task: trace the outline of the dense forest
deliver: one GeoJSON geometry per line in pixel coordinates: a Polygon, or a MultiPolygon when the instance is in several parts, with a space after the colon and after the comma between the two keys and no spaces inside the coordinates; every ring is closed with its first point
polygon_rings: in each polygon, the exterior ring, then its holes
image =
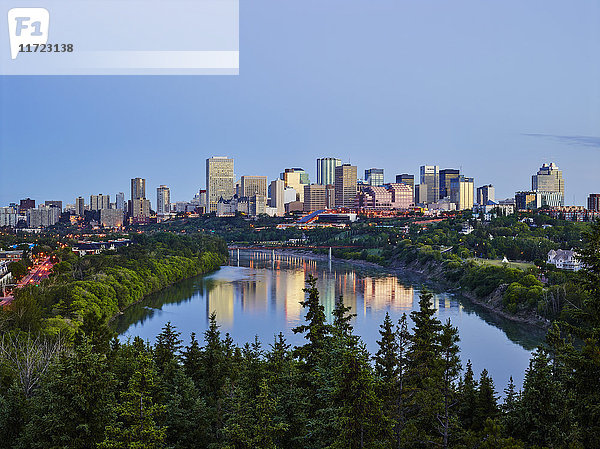
{"type": "Polygon", "coordinates": [[[520,392],[510,383],[501,402],[488,372],[474,373],[469,362],[462,366],[458,347],[459,335],[452,323],[436,320],[430,293],[422,291],[418,309],[394,323],[387,317],[381,325],[377,353],[369,354],[351,326],[352,312],[338,301],[332,323],[328,323],[313,279],[309,279],[304,293],[305,322],[293,330],[305,337],[304,344],[292,348],[280,334],[266,346],[258,340],[238,347],[228,335],[221,335],[215,315],[200,341],[192,334],[190,344],[184,347],[179,333],[168,323],[152,346],[138,339],[123,343],[113,338],[99,315],[86,314],[72,341],[30,330],[16,329],[4,333],[0,350],[0,447],[15,448],[343,448],[600,448],[600,223],[595,223],[582,246],[581,253],[586,266],[578,279],[588,295],[571,311],[577,322],[555,322],[548,333],[545,345],[534,352],[520,392]]]}
{"type": "MultiPolygon", "coordinates": [[[[53,274],[39,285],[31,285],[14,291],[15,299],[9,308],[0,315],[0,330],[16,328],[25,331],[33,330],[55,335],[59,334],[72,336],[87,315],[92,315],[105,322],[130,305],[150,294],[178,281],[200,274],[215,270],[227,260],[227,248],[225,242],[217,237],[197,234],[190,236],[165,233],[152,234],[132,234],[132,245],[117,250],[81,257],[72,252],[69,247],[56,247],[52,253],[60,262],[54,265],[53,274]]],[[[33,253],[51,249],[50,244],[33,247],[33,253]]]]}

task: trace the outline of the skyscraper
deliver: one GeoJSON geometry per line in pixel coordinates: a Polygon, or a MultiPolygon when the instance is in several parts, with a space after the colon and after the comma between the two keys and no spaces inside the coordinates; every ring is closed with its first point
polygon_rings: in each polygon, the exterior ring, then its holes
{"type": "Polygon", "coordinates": [[[369,169],[365,170],[365,174],[364,181],[368,184],[372,186],[382,186],[384,183],[384,169],[374,168],[369,169]]]}
{"type": "Polygon", "coordinates": [[[157,213],[162,214],[169,213],[171,208],[170,205],[170,190],[166,185],[162,185],[157,188],[157,213]]]}
{"type": "Polygon", "coordinates": [[[420,167],[420,184],[427,186],[426,193],[427,203],[432,203],[436,202],[439,198],[439,167],[436,165],[425,165],[420,167]]]}
{"type": "Polygon", "coordinates": [[[319,210],[323,210],[327,208],[327,194],[325,185],[317,184],[313,184],[309,185],[304,185],[304,212],[313,212],[319,210]]]}
{"type": "Polygon", "coordinates": [[[216,212],[217,208],[217,204],[221,198],[228,200],[234,196],[235,192],[234,167],[234,159],[220,156],[214,156],[206,160],[206,172],[207,208],[207,212],[216,212]]]}
{"type": "Polygon", "coordinates": [[[459,177],[460,173],[459,169],[444,169],[439,171],[439,198],[441,199],[450,196],[450,190],[451,180],[459,177]]]}
{"type": "Polygon", "coordinates": [[[284,170],[280,175],[281,179],[284,181],[285,187],[291,187],[296,191],[297,201],[304,202],[304,186],[309,184],[309,180],[308,175],[303,169],[299,168],[289,168],[284,170]]]}
{"type": "Polygon", "coordinates": [[[242,176],[240,183],[240,193],[242,197],[251,197],[257,195],[267,197],[267,176],[242,176]]]}
{"type": "Polygon", "coordinates": [[[547,164],[545,162],[535,175],[532,176],[532,190],[538,192],[558,192],[563,199],[559,199],[560,205],[564,207],[564,196],[565,188],[561,170],[553,163],[547,164]]]}
{"type": "Polygon", "coordinates": [[[333,185],[335,181],[335,168],[343,164],[341,160],[336,158],[326,157],[328,158],[321,158],[317,159],[317,184],[325,185],[329,184],[333,185]]]}
{"type": "Polygon", "coordinates": [[[95,210],[110,209],[110,195],[98,194],[100,195],[90,195],[90,210],[95,210]]]}
{"type": "Polygon", "coordinates": [[[285,190],[284,182],[280,179],[276,179],[270,183],[270,207],[276,208],[276,212],[277,216],[283,216],[285,212],[284,199],[284,188],[285,190]]]}
{"type": "Polygon", "coordinates": [[[335,168],[335,203],[336,207],[350,208],[354,208],[357,191],[357,167],[349,164],[344,164],[335,168]]]}
{"type": "Polygon", "coordinates": [[[413,189],[414,189],[415,183],[414,179],[414,175],[408,174],[399,174],[401,175],[396,175],[396,183],[402,183],[408,185],[413,189]]]}
{"type": "Polygon", "coordinates": [[[484,206],[490,201],[495,202],[495,188],[491,185],[485,185],[477,188],[477,204],[484,206]]]}
{"type": "Polygon", "coordinates": [[[116,209],[120,210],[124,210],[125,208],[125,199],[124,192],[120,192],[116,194],[116,209]]]}
{"type": "Polygon", "coordinates": [[[587,206],[588,210],[593,211],[600,212],[600,194],[589,194],[587,201],[587,206]]]}
{"type": "Polygon", "coordinates": [[[84,215],[85,207],[85,201],[83,197],[79,196],[75,201],[75,209],[76,213],[79,217],[84,215]]]}
{"type": "Polygon", "coordinates": [[[131,198],[132,200],[137,199],[145,199],[145,179],[143,178],[135,178],[131,179],[131,198]]]}
{"type": "Polygon", "coordinates": [[[473,209],[474,179],[461,175],[457,178],[453,178],[451,181],[450,198],[452,202],[456,204],[457,210],[473,209]]]}

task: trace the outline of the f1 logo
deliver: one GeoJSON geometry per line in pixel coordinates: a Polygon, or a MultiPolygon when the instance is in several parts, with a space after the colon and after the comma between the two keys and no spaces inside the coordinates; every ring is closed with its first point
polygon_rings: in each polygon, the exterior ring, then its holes
{"type": "Polygon", "coordinates": [[[8,11],[8,27],[10,40],[11,54],[11,59],[15,60],[22,46],[40,44],[38,45],[46,44],[48,39],[49,23],[49,13],[47,9],[43,8],[13,8],[8,11]]]}

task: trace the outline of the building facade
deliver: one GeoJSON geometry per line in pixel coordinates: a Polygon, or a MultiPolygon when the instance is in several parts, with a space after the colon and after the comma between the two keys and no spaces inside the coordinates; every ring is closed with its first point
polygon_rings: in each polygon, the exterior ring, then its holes
{"type": "Polygon", "coordinates": [[[456,209],[459,210],[472,209],[474,202],[474,182],[473,178],[469,178],[461,175],[457,178],[452,178],[450,189],[450,201],[456,204],[456,209]]]}
{"type": "Polygon", "coordinates": [[[157,201],[156,208],[157,206],[156,212],[159,214],[164,214],[172,212],[171,211],[170,194],[170,189],[166,185],[162,185],[157,188],[157,201]]]}
{"type": "Polygon", "coordinates": [[[335,181],[335,168],[343,164],[340,159],[328,157],[329,158],[323,158],[317,159],[317,184],[325,185],[329,184],[333,185],[335,181]]]}
{"type": "Polygon", "coordinates": [[[436,165],[425,165],[420,167],[420,184],[427,186],[426,191],[426,199],[425,203],[431,203],[436,202],[439,198],[439,167],[436,165]]]}
{"type": "Polygon", "coordinates": [[[90,210],[94,210],[96,211],[104,209],[110,209],[110,195],[98,194],[100,195],[90,195],[90,210]]]}
{"type": "Polygon", "coordinates": [[[384,183],[384,169],[376,168],[366,169],[365,172],[364,181],[371,186],[382,186],[384,183]]]}
{"type": "Polygon", "coordinates": [[[283,216],[285,213],[285,204],[284,191],[285,187],[284,185],[284,181],[280,179],[276,179],[270,183],[270,206],[276,210],[276,216],[283,216]]]}
{"type": "Polygon", "coordinates": [[[304,212],[313,212],[319,210],[323,210],[327,209],[327,192],[326,185],[318,184],[312,184],[304,186],[304,212]]]}
{"type": "Polygon", "coordinates": [[[335,168],[335,207],[350,208],[354,207],[357,190],[357,167],[349,164],[344,164],[335,168]]]}
{"type": "Polygon", "coordinates": [[[487,205],[489,201],[495,202],[495,188],[491,185],[485,185],[477,188],[476,203],[483,206],[487,205]]]}
{"type": "Polygon", "coordinates": [[[228,200],[234,196],[235,192],[234,167],[234,159],[219,156],[215,156],[206,160],[206,175],[207,207],[207,212],[216,212],[217,208],[217,204],[221,198],[228,200]]]}
{"type": "MultiPolygon", "coordinates": [[[[555,163],[546,164],[545,162],[535,175],[532,176],[532,191],[543,192],[557,193],[562,197],[559,206],[564,206],[564,199],[565,187],[562,172],[555,163]]],[[[551,197],[554,198],[559,197],[556,195],[551,197]]]]}
{"type": "Polygon", "coordinates": [[[450,196],[451,192],[451,183],[452,179],[457,179],[460,175],[460,170],[456,169],[444,169],[439,171],[439,199],[445,198],[450,196]]]}
{"type": "Polygon", "coordinates": [[[587,203],[587,209],[591,211],[600,211],[600,194],[591,194],[588,196],[587,203]]]}
{"type": "Polygon", "coordinates": [[[240,196],[249,197],[256,195],[267,197],[268,192],[267,185],[267,176],[242,176],[240,183],[240,196]]]}
{"type": "Polygon", "coordinates": [[[142,199],[146,198],[145,193],[145,184],[146,180],[143,178],[132,178],[131,181],[131,200],[138,199],[142,199]]]}

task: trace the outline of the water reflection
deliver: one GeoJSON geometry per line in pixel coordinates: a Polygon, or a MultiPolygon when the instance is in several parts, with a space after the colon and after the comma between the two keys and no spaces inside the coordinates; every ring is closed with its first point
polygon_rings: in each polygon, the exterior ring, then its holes
{"type": "MultiPolygon", "coordinates": [[[[317,285],[327,318],[331,321],[335,303],[339,298],[357,314],[353,322],[357,333],[362,337],[371,353],[376,352],[379,327],[387,311],[397,321],[404,312],[408,314],[418,306],[419,291],[424,279],[414,279],[377,269],[295,255],[253,251],[239,251],[231,254],[229,265],[208,276],[191,279],[161,291],[129,309],[113,322],[114,329],[125,338],[135,335],[153,341],[167,321],[171,321],[182,333],[186,342],[191,332],[201,333],[206,329],[209,315],[215,312],[222,331],[229,332],[239,345],[252,340],[256,334],[265,345],[271,343],[274,335],[282,330],[292,345],[300,343],[302,337],[291,330],[302,321],[304,312],[300,304],[305,295],[302,289],[309,274],[317,277],[317,285]]],[[[519,385],[529,358],[529,351],[542,341],[543,332],[498,318],[446,291],[434,294],[434,304],[439,319],[445,322],[448,318],[460,329],[462,360],[472,359],[475,371],[487,368],[494,376],[497,386],[501,390],[511,374],[519,385]]]]}

